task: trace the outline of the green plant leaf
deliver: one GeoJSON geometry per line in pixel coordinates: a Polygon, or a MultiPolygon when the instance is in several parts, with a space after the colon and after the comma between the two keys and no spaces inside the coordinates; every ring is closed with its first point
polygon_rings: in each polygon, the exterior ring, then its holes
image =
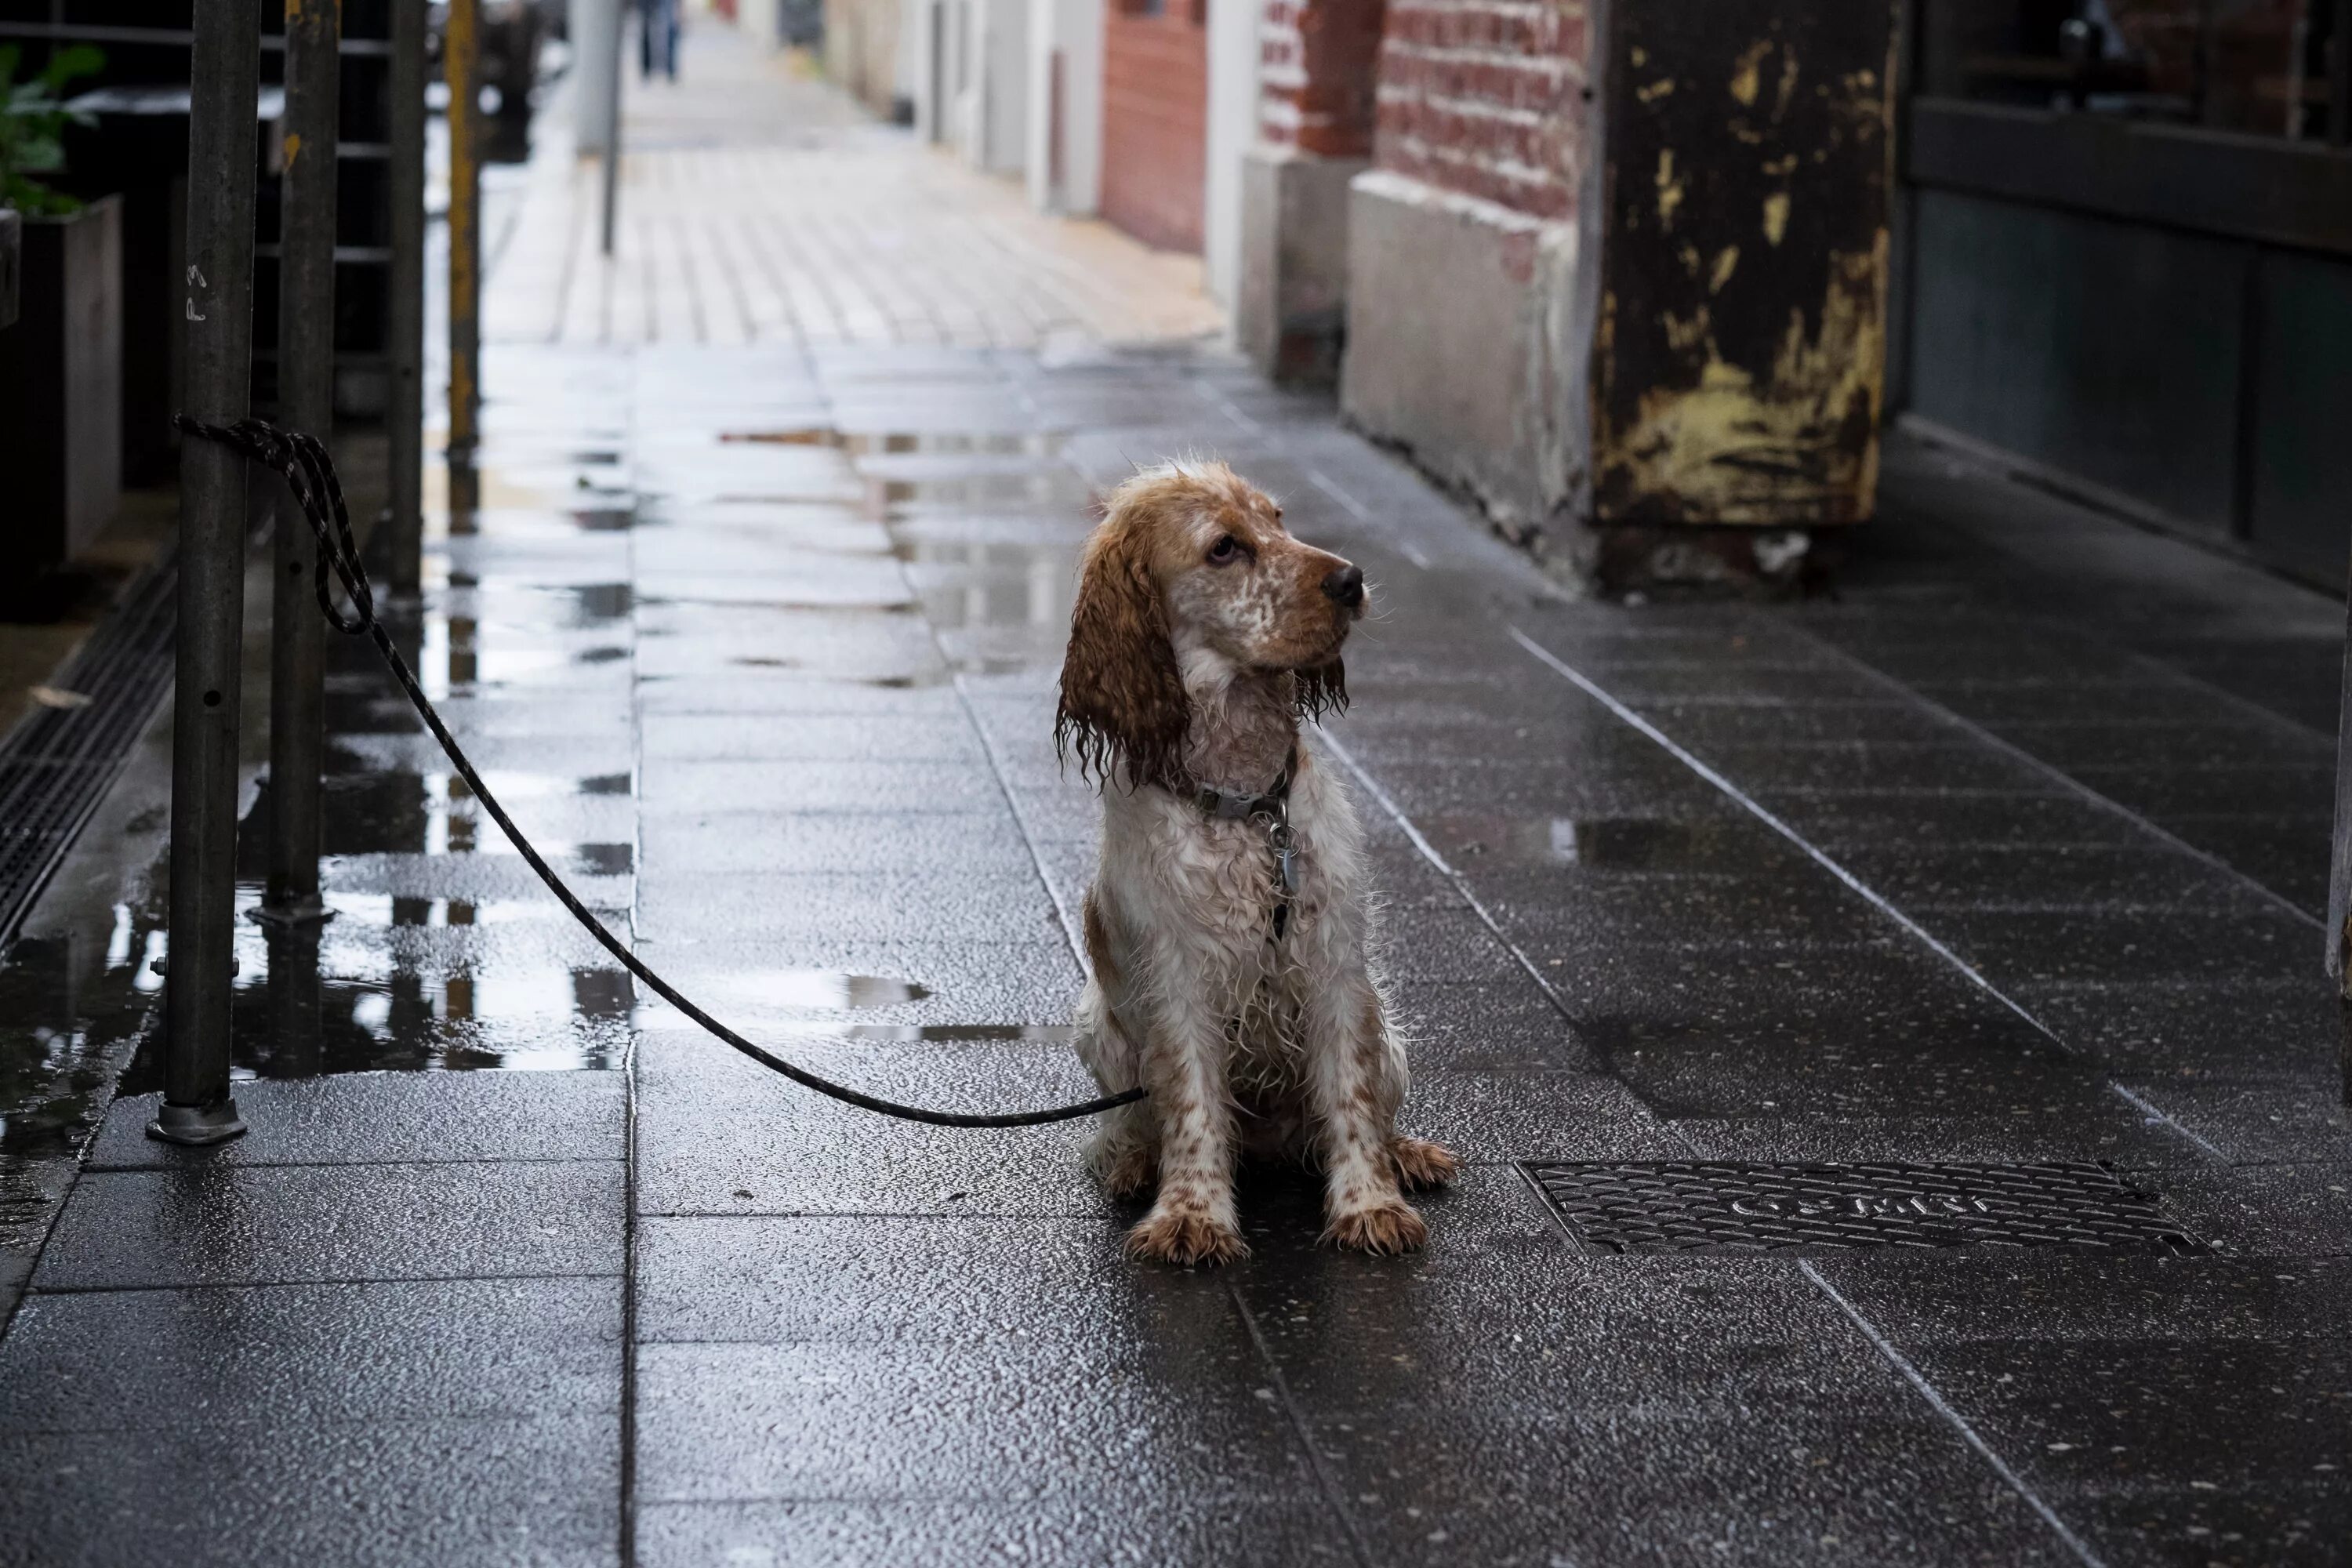
{"type": "Polygon", "coordinates": [[[103,68],[106,58],[104,51],[93,46],[84,44],[68,47],[52,56],[44,73],[44,78],[54,89],[78,77],[92,74],[103,68]]]}

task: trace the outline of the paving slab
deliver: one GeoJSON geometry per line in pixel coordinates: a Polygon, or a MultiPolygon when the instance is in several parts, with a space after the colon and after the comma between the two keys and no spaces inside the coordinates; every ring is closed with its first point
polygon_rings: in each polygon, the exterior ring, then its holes
{"type": "Polygon", "coordinates": [[[197,1427],[449,1421],[551,1415],[618,1414],[623,1291],[616,1278],[479,1279],[151,1289],[35,1295],[16,1317],[0,1377],[0,1425],[15,1435],[137,1429],[169,1438],[197,1427]]]}
{"type": "Polygon", "coordinates": [[[617,1275],[622,1268],[624,1165],[618,1160],[491,1163],[221,1166],[187,1170],[89,1173],[53,1232],[31,1282],[35,1291],[315,1280],[489,1278],[520,1275],[617,1275]]]}
{"type": "Polygon", "coordinates": [[[180,1438],[132,1439],[110,1431],[0,1436],[0,1465],[13,1479],[0,1499],[0,1561],[36,1568],[114,1568],[191,1564],[239,1568],[310,1568],[324,1563],[396,1568],[425,1562],[461,1568],[570,1568],[619,1563],[619,1419],[610,1415],[200,1427],[180,1438]]]}
{"type": "Polygon", "coordinates": [[[646,1504],[638,1514],[637,1562],[648,1568],[688,1568],[717,1562],[753,1568],[889,1568],[910,1561],[1015,1562],[1042,1568],[1094,1568],[1100,1564],[1220,1563],[1240,1568],[1288,1568],[1292,1564],[1353,1563],[1360,1558],[1322,1509],[1310,1501],[1192,1497],[1142,1498],[1121,1487],[1106,1498],[880,1502],[815,1500],[646,1504]]]}

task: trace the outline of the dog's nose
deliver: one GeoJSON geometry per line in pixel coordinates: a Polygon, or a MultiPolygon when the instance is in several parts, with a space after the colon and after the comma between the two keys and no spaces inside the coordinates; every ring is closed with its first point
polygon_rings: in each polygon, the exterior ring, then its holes
{"type": "Polygon", "coordinates": [[[1351,608],[1360,605],[1364,598],[1363,575],[1361,569],[1353,564],[1344,564],[1328,574],[1321,582],[1322,592],[1341,605],[1351,608]]]}

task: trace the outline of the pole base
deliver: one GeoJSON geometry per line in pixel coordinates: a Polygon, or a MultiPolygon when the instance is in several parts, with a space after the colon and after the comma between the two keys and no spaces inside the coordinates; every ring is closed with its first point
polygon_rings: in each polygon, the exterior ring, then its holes
{"type": "Polygon", "coordinates": [[[289,904],[264,903],[248,910],[247,918],[257,923],[279,929],[322,925],[334,918],[335,913],[314,896],[289,904]]]}
{"type": "Polygon", "coordinates": [[[233,1096],[212,1107],[190,1107],[163,1102],[145,1131],[151,1138],[182,1146],[205,1147],[227,1142],[247,1133],[247,1127],[238,1114],[233,1096]]]}

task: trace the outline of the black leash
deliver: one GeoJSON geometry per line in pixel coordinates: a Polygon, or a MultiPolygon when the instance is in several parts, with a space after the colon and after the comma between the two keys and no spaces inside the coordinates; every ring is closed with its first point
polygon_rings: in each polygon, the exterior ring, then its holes
{"type": "Polygon", "coordinates": [[[656,973],[614,936],[545,861],[496,800],[442,721],[399,651],[377,619],[372,589],[352,535],[345,503],[331,457],[318,439],[249,418],[227,427],[205,424],[181,414],[173,422],[183,433],[219,444],[276,472],[286,480],[320,545],[315,588],[321,613],[340,633],[369,637],[397,682],[470,790],[541,879],[581,924],[636,978],[712,1035],[760,1064],[812,1090],[865,1110],[904,1120],[948,1127],[983,1128],[1042,1125],[1096,1114],[1141,1100],[1149,1092],[1140,1087],[1094,1100],[1041,1110],[992,1114],[944,1112],[884,1100],[827,1080],[762,1048],[713,1017],[656,973]],[[331,567],[353,608],[348,616],[332,602],[331,567]]]}

